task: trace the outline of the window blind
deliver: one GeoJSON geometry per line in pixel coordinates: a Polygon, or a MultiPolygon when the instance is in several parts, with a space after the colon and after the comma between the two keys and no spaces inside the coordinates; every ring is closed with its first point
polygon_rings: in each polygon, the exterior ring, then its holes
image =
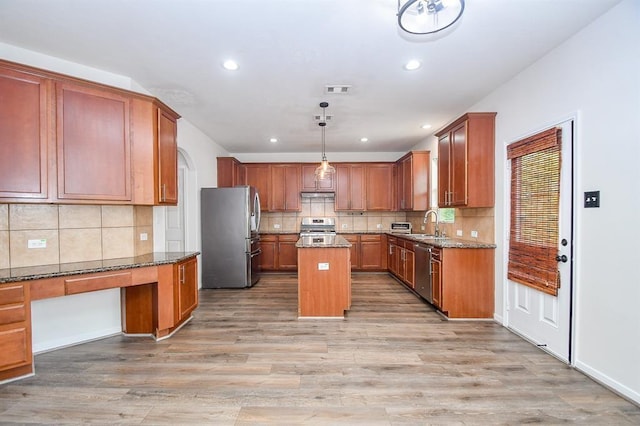
{"type": "Polygon", "coordinates": [[[507,157],[511,162],[511,213],[508,272],[509,279],[555,296],[560,286],[560,278],[556,256],[558,251],[559,208],[561,153],[561,130],[553,128],[511,144],[507,148],[507,157]]]}

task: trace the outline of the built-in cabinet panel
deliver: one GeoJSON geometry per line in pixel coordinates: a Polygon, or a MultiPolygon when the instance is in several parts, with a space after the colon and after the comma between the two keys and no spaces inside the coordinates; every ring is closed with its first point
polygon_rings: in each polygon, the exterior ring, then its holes
{"type": "Polygon", "coordinates": [[[317,192],[335,192],[335,178],[334,174],[327,174],[324,179],[318,180],[316,178],[315,171],[319,164],[315,163],[315,164],[301,164],[302,182],[302,191],[317,192]]]}
{"type": "Polygon", "coordinates": [[[113,93],[69,83],[58,83],[56,87],[57,103],[57,148],[58,198],[62,200],[83,200],[132,201],[131,171],[130,104],[129,98],[113,93]]]}
{"type": "Polygon", "coordinates": [[[177,165],[176,120],[180,117],[167,107],[151,97],[34,68],[0,60],[0,197],[0,201],[120,204],[175,204],[177,200],[177,165]]]}
{"type": "Polygon", "coordinates": [[[301,186],[301,169],[300,164],[271,164],[271,194],[270,211],[301,211],[301,206],[300,188],[301,186]]]}
{"type": "Polygon", "coordinates": [[[425,211],[429,209],[430,203],[430,151],[411,151],[396,162],[397,171],[397,192],[398,196],[397,203],[399,210],[408,211],[425,211]]]}
{"type": "Polygon", "coordinates": [[[242,185],[246,184],[245,166],[233,157],[217,157],[217,187],[232,187],[238,185],[242,185]]]}
{"type": "Polygon", "coordinates": [[[438,203],[440,207],[494,207],[494,189],[495,169],[494,165],[495,139],[495,112],[487,113],[467,113],[436,134],[439,139],[438,148],[438,203]]]}
{"type": "Polygon", "coordinates": [[[31,325],[29,284],[17,283],[0,287],[0,381],[9,378],[32,373],[32,360],[31,325]]]}
{"type": "Polygon", "coordinates": [[[174,265],[174,313],[175,323],[178,324],[188,318],[198,305],[197,265],[197,260],[195,257],[181,262],[174,265]]]}
{"type": "Polygon", "coordinates": [[[365,183],[365,169],[363,164],[357,163],[353,164],[345,163],[334,164],[336,171],[336,185],[335,210],[346,210],[363,211],[366,209],[365,200],[365,194],[366,190],[365,183]]]}
{"type": "Polygon", "coordinates": [[[44,201],[48,198],[48,148],[51,140],[50,123],[52,110],[49,104],[51,85],[51,80],[6,68],[0,65],[0,198],[33,199],[44,201]]]}
{"type": "Polygon", "coordinates": [[[366,211],[390,211],[394,209],[394,165],[391,163],[367,163],[365,167],[366,173],[366,211]]]}
{"type": "Polygon", "coordinates": [[[260,265],[262,270],[267,271],[293,271],[297,270],[297,249],[295,245],[299,238],[298,234],[261,234],[260,239],[260,244],[262,252],[260,255],[260,265]]]}
{"type": "Polygon", "coordinates": [[[246,184],[255,187],[260,197],[261,209],[263,211],[270,211],[271,173],[271,168],[269,163],[254,163],[252,164],[244,164],[245,168],[246,184]]]}

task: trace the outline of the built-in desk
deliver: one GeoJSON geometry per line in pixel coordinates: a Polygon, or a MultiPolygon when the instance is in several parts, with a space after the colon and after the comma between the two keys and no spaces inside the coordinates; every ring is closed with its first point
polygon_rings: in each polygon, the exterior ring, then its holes
{"type": "Polygon", "coordinates": [[[121,288],[123,332],[129,334],[147,334],[159,339],[168,337],[191,318],[191,314],[198,304],[197,265],[197,252],[168,252],[150,254],[127,258],[0,270],[0,360],[0,381],[33,374],[33,362],[31,332],[31,301],[116,288],[121,288]]]}
{"type": "Polygon", "coordinates": [[[351,274],[350,251],[351,243],[341,236],[325,236],[313,237],[301,237],[296,244],[298,251],[298,314],[300,318],[311,317],[344,317],[344,312],[351,307],[351,274]]]}

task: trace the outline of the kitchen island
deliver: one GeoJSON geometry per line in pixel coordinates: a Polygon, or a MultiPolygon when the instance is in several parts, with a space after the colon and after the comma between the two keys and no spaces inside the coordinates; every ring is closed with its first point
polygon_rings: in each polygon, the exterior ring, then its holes
{"type": "Polygon", "coordinates": [[[328,235],[324,236],[309,236],[301,237],[296,244],[298,259],[298,318],[344,318],[344,313],[351,307],[351,270],[350,251],[351,243],[341,236],[335,235],[328,235]]]}

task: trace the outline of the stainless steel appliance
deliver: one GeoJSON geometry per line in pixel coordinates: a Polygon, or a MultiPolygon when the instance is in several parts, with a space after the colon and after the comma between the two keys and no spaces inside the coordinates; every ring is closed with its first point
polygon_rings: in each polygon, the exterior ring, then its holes
{"type": "Polygon", "coordinates": [[[261,252],[259,244],[260,208],[260,201],[259,196],[255,188],[248,186],[238,186],[229,188],[201,188],[202,282],[202,288],[241,288],[250,287],[259,281],[259,256],[261,252]]]}
{"type": "Polygon", "coordinates": [[[302,220],[300,230],[300,237],[311,236],[336,235],[335,218],[319,217],[303,217],[302,220]]]}
{"type": "Polygon", "coordinates": [[[431,264],[431,247],[427,245],[418,243],[414,245],[415,257],[415,290],[419,295],[430,303],[433,303],[433,288],[431,264]]]}
{"type": "Polygon", "coordinates": [[[390,226],[390,231],[393,233],[397,233],[410,234],[412,231],[412,224],[409,222],[392,222],[390,226]]]}

